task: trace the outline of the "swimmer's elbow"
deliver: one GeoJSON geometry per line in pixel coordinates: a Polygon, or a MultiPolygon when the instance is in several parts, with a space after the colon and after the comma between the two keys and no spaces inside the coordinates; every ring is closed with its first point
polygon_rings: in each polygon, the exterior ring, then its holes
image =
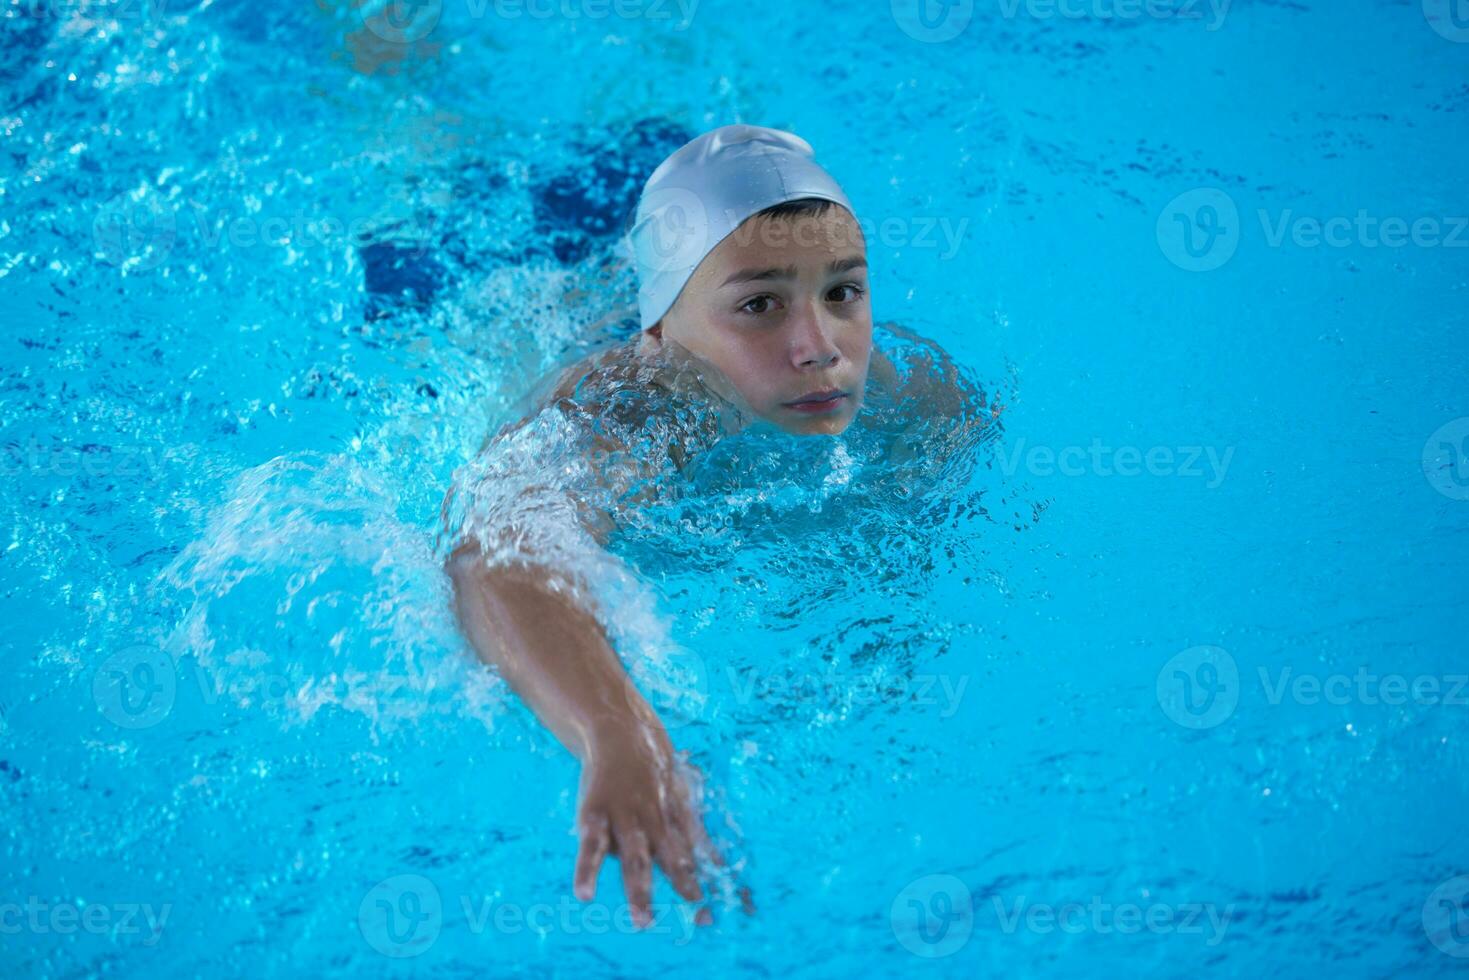
{"type": "Polygon", "coordinates": [[[558,520],[517,521],[507,515],[500,520],[485,520],[460,530],[458,538],[445,559],[444,568],[458,590],[472,583],[481,587],[492,581],[511,581],[521,586],[532,583],[551,588],[585,588],[585,583],[595,580],[613,559],[605,547],[611,524],[595,525],[593,515],[577,519],[564,515],[558,520]]]}

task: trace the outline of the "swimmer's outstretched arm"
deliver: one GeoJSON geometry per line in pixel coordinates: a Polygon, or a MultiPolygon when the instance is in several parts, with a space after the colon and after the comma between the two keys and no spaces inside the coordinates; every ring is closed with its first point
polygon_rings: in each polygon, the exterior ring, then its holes
{"type": "Polygon", "coordinates": [[[674,768],[673,748],[662,723],[632,682],[595,617],[564,592],[551,588],[547,571],[530,566],[488,566],[472,541],[454,551],[445,567],[454,583],[458,616],[481,660],[495,667],[544,724],[582,763],[578,825],[580,844],[574,875],[574,892],[583,902],[593,899],[600,867],[609,853],[620,858],[625,893],[635,922],[642,927],[650,922],[652,864],[657,862],[683,899],[697,902],[703,897],[697,875],[697,853],[722,861],[708,840],[686,786],[674,768]]]}

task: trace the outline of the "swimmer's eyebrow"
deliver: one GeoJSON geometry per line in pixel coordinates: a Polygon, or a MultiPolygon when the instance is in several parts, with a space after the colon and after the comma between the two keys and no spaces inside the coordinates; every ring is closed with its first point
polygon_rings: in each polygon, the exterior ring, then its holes
{"type": "MultiPolygon", "coordinates": [[[[730,276],[719,288],[735,284],[755,281],[788,280],[797,278],[799,272],[794,265],[782,268],[776,267],[757,270],[752,269],[739,271],[730,276]]],[[[865,257],[857,255],[843,259],[835,260],[828,265],[827,270],[829,276],[868,266],[865,257]]]]}

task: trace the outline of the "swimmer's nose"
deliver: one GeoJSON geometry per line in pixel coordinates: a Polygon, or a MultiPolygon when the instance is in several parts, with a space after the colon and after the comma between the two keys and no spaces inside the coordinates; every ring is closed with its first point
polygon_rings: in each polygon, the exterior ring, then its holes
{"type": "Polygon", "coordinates": [[[834,332],[818,310],[816,304],[806,304],[796,309],[791,318],[791,350],[793,363],[800,369],[819,369],[829,367],[842,356],[835,342],[834,332]]]}

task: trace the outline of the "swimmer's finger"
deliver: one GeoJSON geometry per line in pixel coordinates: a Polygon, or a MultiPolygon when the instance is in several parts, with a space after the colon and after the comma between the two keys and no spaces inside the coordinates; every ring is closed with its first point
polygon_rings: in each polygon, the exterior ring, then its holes
{"type": "Polygon", "coordinates": [[[640,928],[651,923],[651,884],[652,864],[646,835],[639,828],[617,828],[617,846],[619,859],[621,863],[624,888],[634,923],[640,928]]]}
{"type": "Polygon", "coordinates": [[[687,901],[696,902],[702,899],[703,893],[697,877],[698,866],[689,843],[677,830],[671,830],[658,844],[655,854],[656,860],[679,895],[687,901]]]}
{"type": "Polygon", "coordinates": [[[702,821],[695,818],[687,821],[686,826],[691,836],[694,853],[702,860],[706,860],[712,864],[718,869],[723,869],[726,865],[724,857],[713,843],[703,825],[702,821]]]}
{"type": "MultiPolygon", "coordinates": [[[[726,860],[723,855],[710,839],[700,823],[696,832],[700,843],[697,845],[699,854],[712,864],[717,875],[728,867],[726,860]]],[[[756,911],[751,890],[748,886],[741,885],[737,888],[736,892],[741,902],[742,911],[748,915],[754,915],[756,911]]]]}
{"type": "Polygon", "coordinates": [[[585,815],[582,821],[580,845],[574,875],[574,893],[581,901],[589,901],[595,896],[597,879],[602,864],[610,848],[610,836],[607,816],[601,812],[585,815]]]}

